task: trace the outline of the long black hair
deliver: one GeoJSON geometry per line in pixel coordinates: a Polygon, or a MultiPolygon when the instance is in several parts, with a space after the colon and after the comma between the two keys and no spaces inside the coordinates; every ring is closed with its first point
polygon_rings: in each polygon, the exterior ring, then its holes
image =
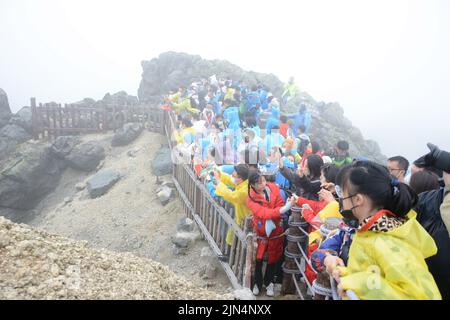
{"type": "Polygon", "coordinates": [[[339,169],[336,165],[330,164],[324,164],[321,168],[321,172],[322,172],[324,176],[326,181],[329,182],[336,184],[336,178],[339,171],[339,169]]]}
{"type": "Polygon", "coordinates": [[[371,161],[356,161],[355,163],[343,167],[339,172],[336,178],[336,182],[341,188],[345,188],[351,195],[359,193],[366,195],[371,199],[375,208],[386,209],[400,217],[405,216],[416,204],[418,200],[417,195],[412,188],[405,184],[400,182],[389,174],[388,168],[371,161]]]}
{"type": "Polygon", "coordinates": [[[322,158],[318,155],[313,154],[307,157],[307,166],[309,170],[309,178],[312,179],[317,179],[320,177],[321,173],[321,168],[324,164],[322,158]]]}

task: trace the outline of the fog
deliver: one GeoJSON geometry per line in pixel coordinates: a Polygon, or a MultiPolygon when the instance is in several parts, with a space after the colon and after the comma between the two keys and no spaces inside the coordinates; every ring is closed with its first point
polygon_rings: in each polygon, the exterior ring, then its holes
{"type": "Polygon", "coordinates": [[[207,59],[225,59],[248,70],[273,73],[285,82],[292,74],[300,87],[319,101],[338,102],[344,107],[346,116],[361,130],[364,136],[378,142],[383,153],[388,156],[401,155],[413,160],[427,151],[426,142],[432,142],[450,151],[450,104],[450,2],[446,0],[438,1],[319,1],[173,1],[102,1],[0,0],[0,87],[6,91],[13,112],[28,104],[31,96],[40,101],[74,102],[89,97],[100,100],[106,92],[112,93],[123,90],[136,96],[142,73],[141,61],[151,59],[166,51],[174,51],[198,54],[207,59]]]}

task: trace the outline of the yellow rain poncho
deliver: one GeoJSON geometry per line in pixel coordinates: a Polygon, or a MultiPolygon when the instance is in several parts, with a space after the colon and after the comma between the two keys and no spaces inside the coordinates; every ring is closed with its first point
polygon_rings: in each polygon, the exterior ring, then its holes
{"type": "Polygon", "coordinates": [[[224,97],[224,100],[230,99],[231,100],[233,99],[235,91],[233,88],[227,88],[226,93],[224,97]]]}
{"type": "MultiPolygon", "coordinates": [[[[318,215],[322,223],[323,223],[329,218],[338,218],[342,219],[343,218],[341,214],[339,212],[339,205],[337,201],[332,201],[324,207],[321,211],[319,211],[318,215]]],[[[315,241],[319,240],[319,243],[321,243],[323,239],[323,237],[319,229],[315,231],[310,233],[309,236],[309,245],[313,244],[315,241]]]]}
{"type": "Polygon", "coordinates": [[[353,290],[361,300],[369,299],[385,300],[406,299],[441,299],[441,296],[433,278],[428,269],[425,259],[437,253],[437,248],[432,238],[417,221],[415,212],[411,211],[408,215],[408,221],[402,225],[388,232],[358,231],[353,239],[349,253],[348,267],[341,267],[341,285],[344,290],[353,290]]]}
{"type": "Polygon", "coordinates": [[[296,95],[300,93],[300,90],[298,86],[294,83],[287,83],[284,88],[284,90],[282,94],[282,97],[288,97],[292,98],[296,96],[296,95]]]}
{"type": "MultiPolygon", "coordinates": [[[[226,201],[234,205],[235,209],[235,220],[238,226],[241,226],[242,221],[244,220],[247,215],[251,213],[251,210],[247,207],[246,202],[247,197],[248,199],[248,179],[239,184],[234,186],[230,175],[222,172],[220,178],[220,182],[217,186],[215,191],[216,195],[222,197],[226,201]],[[235,191],[231,190],[227,186],[235,187],[235,191]]],[[[232,245],[233,233],[231,227],[228,232],[226,240],[227,244],[232,245]]]]}
{"type": "Polygon", "coordinates": [[[182,132],[175,131],[174,133],[174,137],[177,142],[177,143],[181,144],[186,142],[185,139],[189,134],[193,136],[191,137],[195,137],[196,132],[194,127],[188,127],[190,128],[185,128],[180,131],[182,132]]]}
{"type": "Polygon", "coordinates": [[[201,112],[197,109],[192,107],[191,104],[190,99],[188,98],[183,98],[180,103],[173,103],[173,108],[177,113],[181,113],[184,111],[186,111],[190,113],[197,113],[201,112]]]}

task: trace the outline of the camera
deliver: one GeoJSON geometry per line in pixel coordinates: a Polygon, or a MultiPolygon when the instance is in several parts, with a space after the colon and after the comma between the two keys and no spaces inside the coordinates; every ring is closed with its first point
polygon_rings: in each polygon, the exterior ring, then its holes
{"type": "Polygon", "coordinates": [[[429,153],[421,157],[414,162],[415,165],[421,167],[431,167],[447,172],[445,173],[450,173],[450,153],[446,151],[440,150],[440,148],[432,143],[428,143],[427,145],[430,150],[429,153]]]}

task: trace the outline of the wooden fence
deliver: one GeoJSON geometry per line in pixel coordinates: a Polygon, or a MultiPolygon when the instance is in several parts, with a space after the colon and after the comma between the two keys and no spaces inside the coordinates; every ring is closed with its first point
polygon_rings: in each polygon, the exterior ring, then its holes
{"type": "Polygon", "coordinates": [[[36,105],[36,98],[31,98],[32,124],[34,139],[53,139],[59,136],[103,132],[110,130],[117,131],[125,122],[139,122],[144,124],[150,131],[164,133],[163,122],[163,111],[157,107],[146,105],[108,105],[87,107],[82,105],[72,104],[42,104],[36,105]]]}
{"type": "Polygon", "coordinates": [[[253,235],[251,232],[251,217],[247,217],[242,226],[237,225],[234,218],[234,208],[228,203],[223,200],[219,202],[213,199],[205,185],[199,180],[194,171],[191,164],[185,163],[179,158],[173,148],[173,143],[172,134],[175,128],[175,123],[174,114],[165,110],[164,119],[164,127],[174,159],[173,176],[176,187],[182,201],[184,210],[187,216],[194,220],[215,254],[219,257],[228,256],[227,261],[219,259],[220,263],[232,285],[235,289],[250,288],[251,282],[251,275],[253,260],[253,250],[249,250],[248,244],[253,245],[253,235]],[[226,243],[226,239],[228,231],[231,230],[232,238],[232,244],[231,246],[226,243]]]}

